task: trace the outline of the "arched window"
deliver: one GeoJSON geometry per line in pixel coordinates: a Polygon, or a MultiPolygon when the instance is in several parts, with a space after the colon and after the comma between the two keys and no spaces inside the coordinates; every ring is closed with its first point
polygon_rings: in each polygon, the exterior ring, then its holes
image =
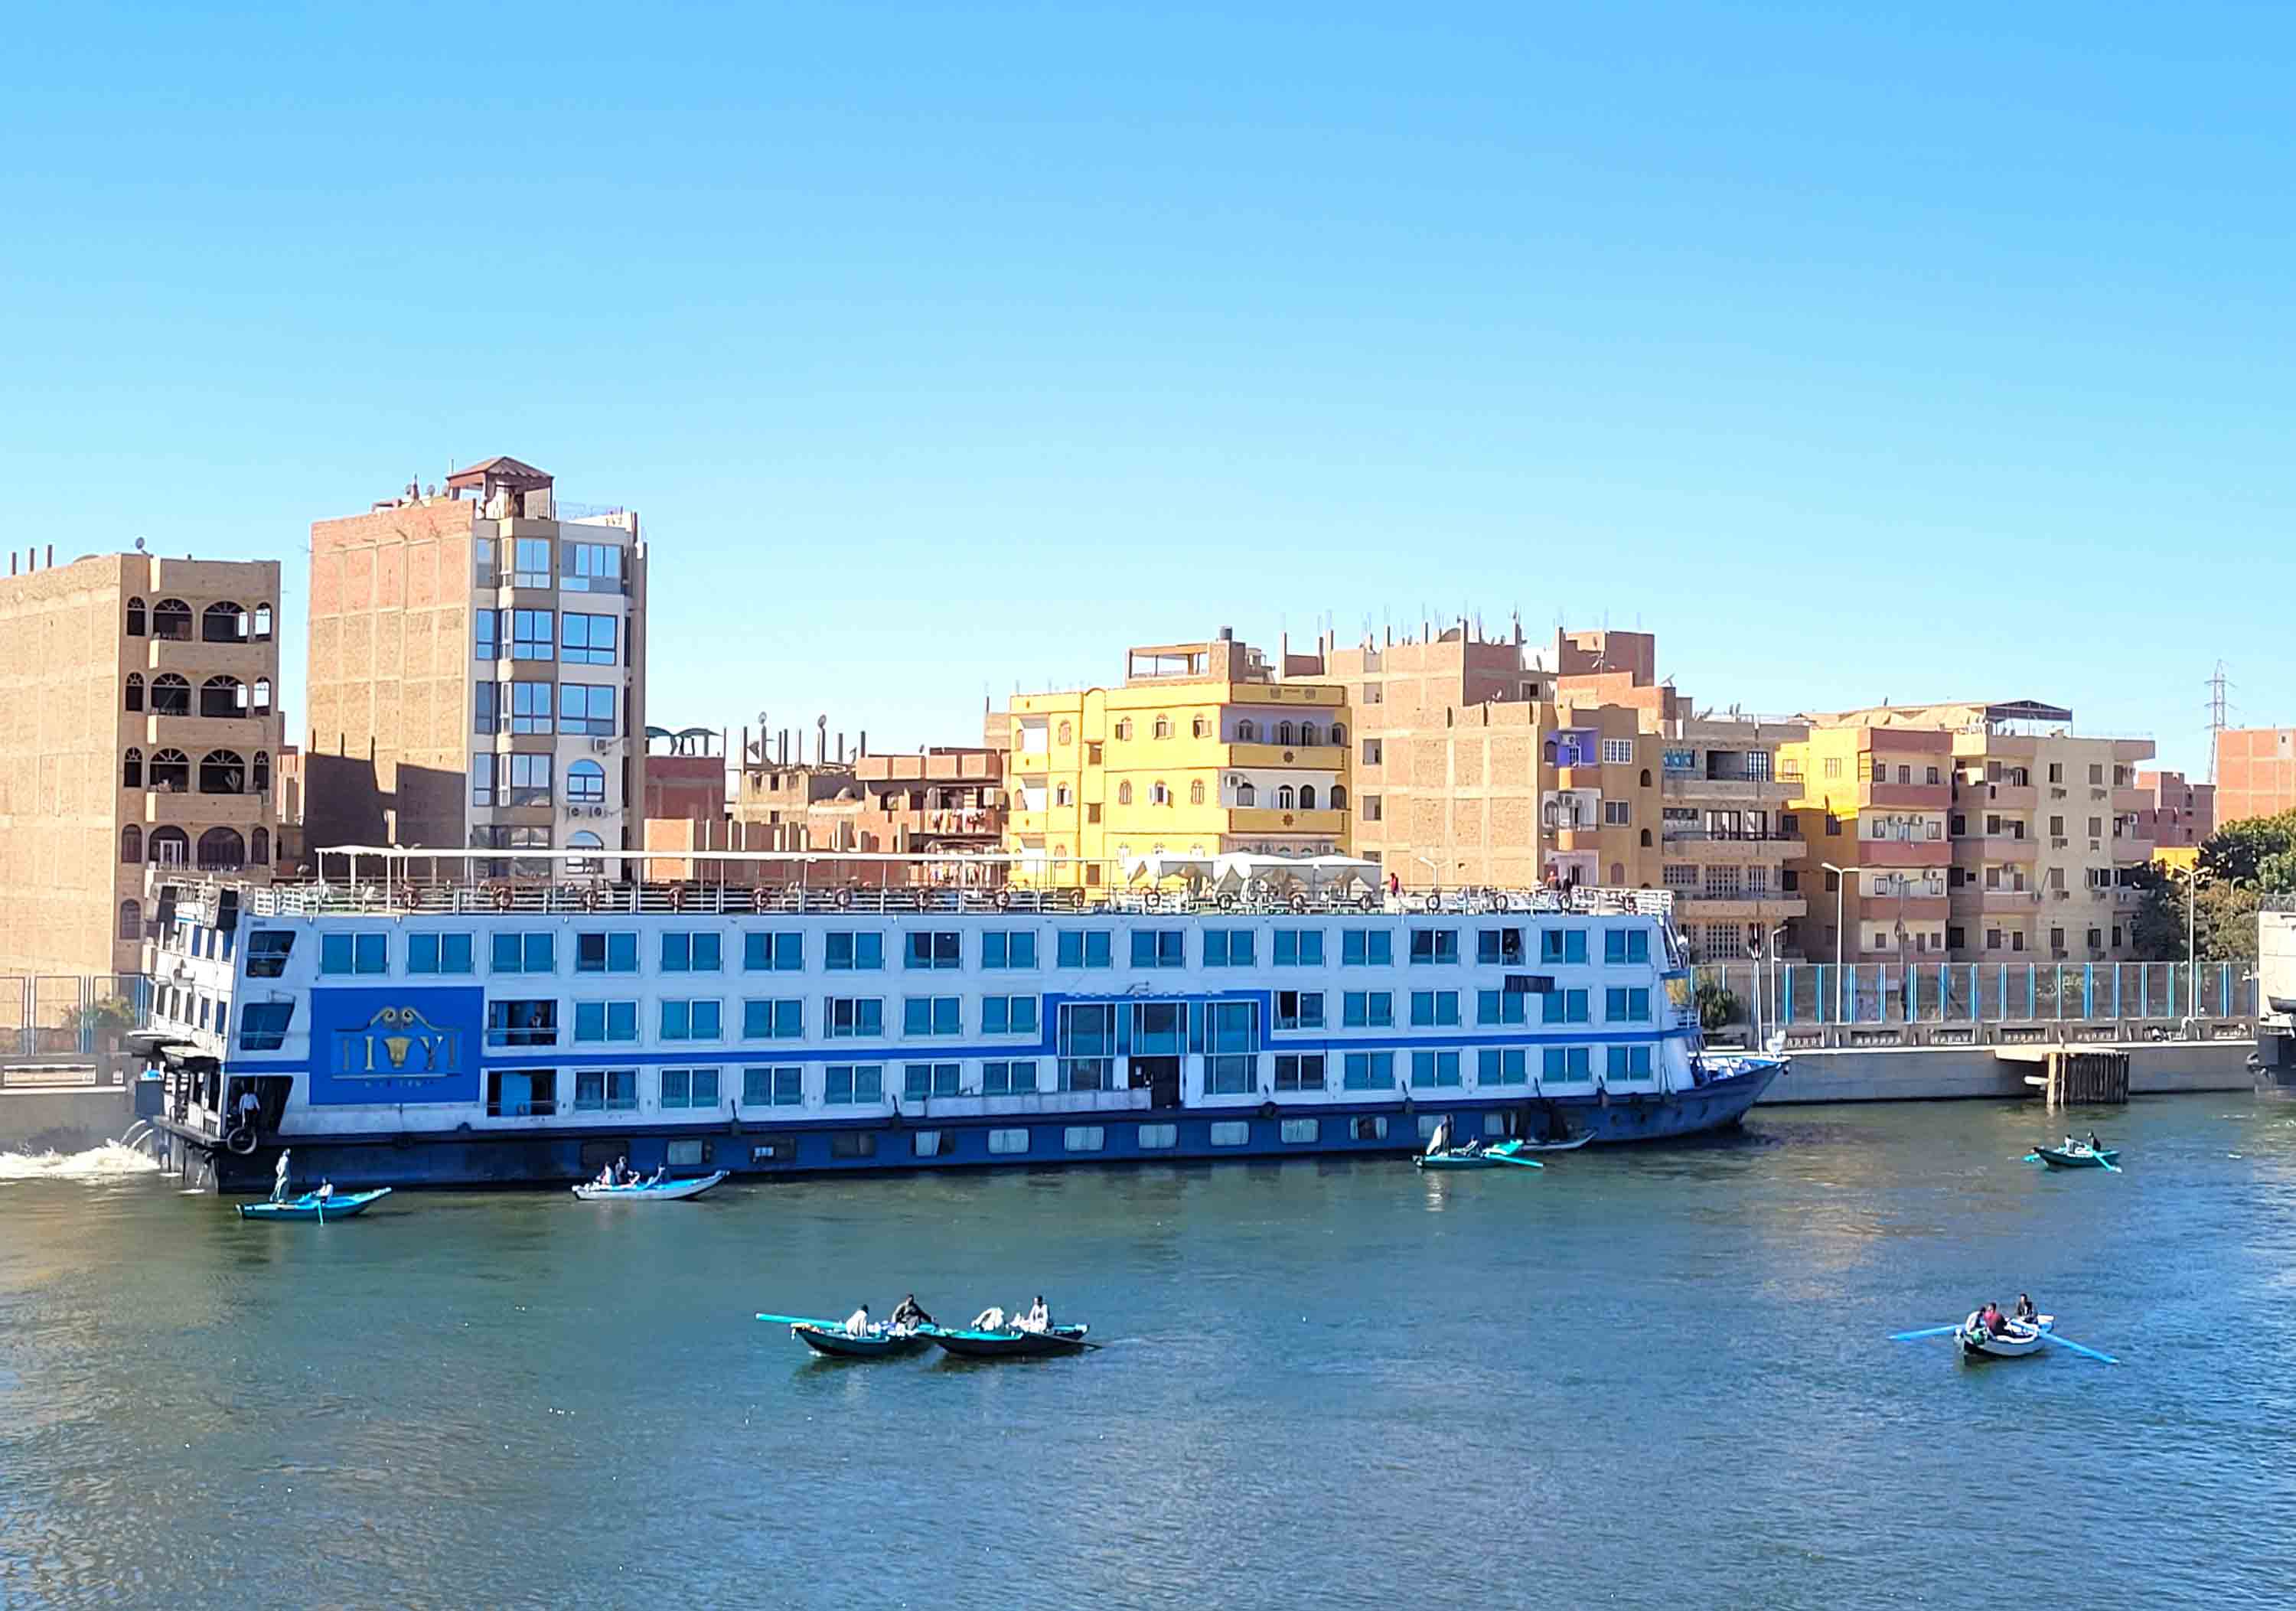
{"type": "Polygon", "coordinates": [[[1118,741],[1129,741],[1132,736],[1132,724],[1128,719],[1119,719],[1115,727],[1113,736],[1118,741]]]}
{"type": "Polygon", "coordinates": [[[1543,758],[1546,763],[1551,765],[1557,763],[1559,752],[1556,742],[1550,738],[1543,743],[1543,758]]]}
{"type": "Polygon", "coordinates": [[[1648,828],[1644,828],[1640,831],[1639,842],[1641,848],[1650,848],[1652,842],[1651,832],[1648,828]]]}
{"type": "Polygon", "coordinates": [[[1299,795],[1300,810],[1315,810],[1316,801],[1316,789],[1311,785],[1301,785],[1299,795]]]}
{"type": "Polygon", "coordinates": [[[1240,807],[1253,807],[1256,802],[1256,790],[1253,785],[1247,780],[1237,784],[1235,791],[1235,803],[1240,807]]]}
{"type": "Polygon", "coordinates": [[[200,769],[200,793],[207,794],[238,794],[245,792],[247,778],[246,762],[238,752],[227,750],[217,750],[207,753],[202,759],[200,769]]]}
{"type": "Polygon", "coordinates": [[[1057,725],[1057,743],[1064,746],[1072,744],[1072,724],[1067,720],[1063,720],[1057,725]]]}
{"type": "Polygon", "coordinates": [[[188,793],[191,785],[191,763],[185,752],[172,747],[153,752],[149,770],[149,786],[156,790],[176,793],[188,793]]]}
{"type": "Polygon", "coordinates": [[[273,636],[273,609],[268,604],[256,605],[252,618],[252,637],[254,641],[260,642],[269,641],[273,636]]]}
{"type": "Polygon", "coordinates": [[[140,748],[131,747],[125,752],[122,764],[121,782],[124,788],[139,788],[144,786],[144,758],[140,748]]]}
{"type": "Polygon", "coordinates": [[[151,621],[152,636],[164,640],[188,641],[193,637],[193,618],[189,604],[178,598],[162,599],[153,609],[151,621]]]}
{"type": "Polygon", "coordinates": [[[245,714],[246,687],[236,678],[225,674],[207,678],[200,689],[200,714],[204,718],[234,718],[245,714]]]}
{"type": "Polygon", "coordinates": [[[1172,802],[1168,785],[1161,780],[1158,780],[1152,786],[1150,800],[1152,804],[1159,806],[1166,806],[1172,802]]]}
{"type": "Polygon", "coordinates": [[[1304,747],[1316,746],[1318,743],[1318,729],[1312,721],[1302,721],[1300,730],[1300,743],[1304,747]]]}
{"type": "Polygon", "coordinates": [[[1053,848],[1052,858],[1055,865],[1065,862],[1069,855],[1068,847],[1063,843],[1055,843],[1053,848]]]}
{"type": "Polygon", "coordinates": [[[1295,791],[1291,785],[1279,785],[1276,793],[1275,804],[1277,810],[1292,810],[1295,805],[1295,791]]]}
{"type": "Polygon", "coordinates": [[[181,866],[189,860],[189,839],[184,829],[169,826],[153,829],[147,840],[147,854],[151,863],[171,866],[181,866]]]}
{"type": "Polygon", "coordinates": [[[1057,807],[1070,807],[1073,803],[1070,786],[1064,783],[1054,785],[1053,793],[1053,804],[1057,807]]]}
{"type": "Polygon", "coordinates": [[[1342,785],[1334,785],[1330,791],[1328,803],[1331,810],[1342,810],[1346,809],[1348,802],[1346,791],[1342,785]]]}
{"type": "Polygon", "coordinates": [[[1275,731],[1275,743],[1280,746],[1290,747],[1294,744],[1294,730],[1291,720],[1286,719],[1276,722],[1275,731]]]}
{"type": "Polygon", "coordinates": [[[1257,743],[1257,727],[1255,722],[1248,718],[1238,722],[1236,728],[1236,743],[1257,743]]]}
{"type": "Polygon", "coordinates": [[[140,865],[144,858],[144,845],[143,834],[139,826],[131,823],[122,828],[120,839],[120,861],[126,864],[140,865]]]}
{"type": "Polygon", "coordinates": [[[1190,786],[1190,804],[1201,807],[1205,801],[1205,786],[1201,778],[1192,780],[1190,786]]]}
{"type": "Polygon", "coordinates": [[[250,832],[250,858],[251,865],[265,866],[270,862],[270,838],[266,829],[258,826],[250,832]]]}
{"type": "Polygon", "coordinates": [[[1652,777],[1651,771],[1647,769],[1643,769],[1640,773],[1640,786],[1646,789],[1652,786],[1652,777]]]}
{"type": "Polygon", "coordinates": [[[1132,785],[1128,781],[1119,783],[1117,794],[1117,802],[1120,805],[1131,805],[1133,793],[1132,785]]]}
{"type": "Polygon", "coordinates": [[[219,601],[209,604],[201,614],[201,641],[212,643],[240,643],[247,640],[248,624],[246,612],[235,601],[219,601]]]}
{"type": "Polygon", "coordinates": [[[566,774],[566,796],[570,802],[603,803],[605,798],[605,774],[601,764],[583,759],[570,765],[566,774]]]}
{"type": "MultiPolygon", "coordinates": [[[[603,841],[596,833],[583,829],[573,834],[567,840],[567,849],[573,850],[603,849],[603,841]]],[[[602,863],[595,859],[585,858],[570,860],[566,865],[569,874],[593,875],[602,870],[602,863]]]]}
{"type": "Polygon", "coordinates": [[[251,714],[263,715],[272,712],[273,693],[271,681],[266,678],[258,679],[253,686],[251,714]]]}
{"type": "Polygon", "coordinates": [[[1335,722],[1331,728],[1330,742],[1334,745],[1344,745],[1347,741],[1347,730],[1344,724],[1335,722]]]}
{"type": "Polygon", "coordinates": [[[1615,862],[1611,866],[1611,884],[1613,888],[1624,887],[1624,871],[1622,864],[1615,862]]]}
{"type": "Polygon", "coordinates": [[[125,634],[131,637],[144,637],[147,630],[147,616],[145,602],[141,596],[134,596],[126,601],[125,634]]]}
{"type": "Polygon", "coordinates": [[[271,786],[271,761],[267,752],[257,751],[252,760],[250,792],[261,794],[268,793],[271,786]]]}
{"type": "Polygon", "coordinates": [[[126,681],[124,695],[124,707],[127,711],[140,712],[145,709],[145,686],[144,678],[138,673],[130,673],[126,681]]]}
{"type": "Polygon", "coordinates": [[[246,865],[245,842],[236,830],[223,826],[215,826],[204,831],[198,842],[197,864],[201,869],[218,870],[237,868],[246,865]]]}
{"type": "Polygon", "coordinates": [[[124,941],[131,941],[142,939],[142,909],[139,900],[131,898],[121,901],[119,910],[118,940],[124,941]]]}
{"type": "Polygon", "coordinates": [[[1206,738],[1209,733],[1209,722],[1205,717],[1199,715],[1192,719],[1192,736],[1197,739],[1206,738]]]}
{"type": "Polygon", "coordinates": [[[150,707],[152,713],[160,715],[189,715],[192,709],[192,688],[187,678],[173,673],[165,673],[155,678],[151,685],[150,707]]]}

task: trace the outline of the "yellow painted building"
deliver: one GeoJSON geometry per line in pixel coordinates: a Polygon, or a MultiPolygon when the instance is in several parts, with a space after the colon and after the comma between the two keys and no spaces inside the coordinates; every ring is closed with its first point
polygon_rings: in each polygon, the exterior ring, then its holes
{"type": "Polygon", "coordinates": [[[1135,647],[1128,652],[1126,678],[1119,686],[1013,696],[1009,711],[1007,851],[1021,857],[1013,881],[1034,887],[1110,888],[1122,885],[1127,859],[1158,852],[1210,855],[1238,851],[1293,855],[1346,852],[1350,846],[1349,730],[1344,690],[1335,684],[1279,682],[1261,654],[1225,633],[1208,642],[1135,647]]]}

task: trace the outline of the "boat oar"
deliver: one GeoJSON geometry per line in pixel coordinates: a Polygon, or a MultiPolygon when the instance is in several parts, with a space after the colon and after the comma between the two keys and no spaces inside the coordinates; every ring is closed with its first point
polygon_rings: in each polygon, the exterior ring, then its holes
{"type": "Polygon", "coordinates": [[[799,1325],[818,1327],[826,1330],[841,1330],[844,1323],[840,1322],[811,1318],[765,1313],[758,1313],[755,1317],[756,1320],[768,1323],[799,1325]]]}
{"type": "Polygon", "coordinates": [[[1525,1158],[1495,1151],[1487,1153],[1483,1155],[1503,1163],[1536,1169],[1542,1169],[1546,1166],[1537,1159],[1525,1158]]]}
{"type": "Polygon", "coordinates": [[[2094,1153],[2102,1166],[2112,1172],[2122,1172],[2117,1164],[2104,1155],[2103,1151],[2099,1150],[2094,1153]]]}
{"type": "Polygon", "coordinates": [[[2044,1329],[2039,1332],[2045,1340],[2106,1363],[2118,1365],[2122,1362],[2113,1356],[2073,1342],[2057,1335],[2054,1331],[2044,1329]]]}
{"type": "Polygon", "coordinates": [[[2024,1155],[2021,1161],[2030,1163],[2045,1162],[2038,1151],[2032,1151],[2024,1155]]]}
{"type": "Polygon", "coordinates": [[[1899,1341],[1915,1340],[1957,1332],[1961,1327],[1959,1323],[1955,1323],[1894,1334],[1890,1335],[1890,1340],[1899,1341]]]}

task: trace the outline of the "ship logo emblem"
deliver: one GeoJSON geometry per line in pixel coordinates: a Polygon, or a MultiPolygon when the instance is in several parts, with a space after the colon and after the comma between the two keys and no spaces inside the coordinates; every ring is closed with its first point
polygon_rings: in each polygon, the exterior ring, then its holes
{"type": "Polygon", "coordinates": [[[460,1072],[461,1032],[434,1026],[413,1006],[381,1008],[365,1025],[337,1032],[336,1073],[341,1077],[381,1079],[446,1076],[460,1072]]]}

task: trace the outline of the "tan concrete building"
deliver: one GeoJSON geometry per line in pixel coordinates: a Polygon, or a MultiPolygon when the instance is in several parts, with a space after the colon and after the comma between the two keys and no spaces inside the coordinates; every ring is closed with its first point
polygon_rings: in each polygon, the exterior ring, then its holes
{"type": "Polygon", "coordinates": [[[2219,825],[2278,814],[2296,809],[2296,727],[2223,729],[2216,737],[2215,822],[2219,825]]]}
{"type": "Polygon", "coordinates": [[[2181,772],[2138,769],[2136,786],[2148,797],[2139,836],[2152,840],[2155,855],[2165,850],[2190,850],[2197,847],[2212,834],[2217,826],[2216,788],[2212,785],[2190,783],[2181,772]]]}
{"type": "Polygon", "coordinates": [[[0,582],[0,616],[8,653],[0,664],[0,972],[86,975],[138,971],[155,874],[183,867],[266,879],[273,853],[272,771],[280,746],[276,633],[279,570],[275,563],[180,561],[135,552],[85,557],[69,565],[15,571],[0,582]]]}
{"type": "Polygon", "coordinates": [[[514,459],[498,456],[449,476],[444,492],[410,488],[361,514],[313,524],[306,822],[313,847],[348,842],[501,849],[640,848],[644,772],[646,549],[632,512],[578,513],[557,505],[552,476],[514,459]]]}

